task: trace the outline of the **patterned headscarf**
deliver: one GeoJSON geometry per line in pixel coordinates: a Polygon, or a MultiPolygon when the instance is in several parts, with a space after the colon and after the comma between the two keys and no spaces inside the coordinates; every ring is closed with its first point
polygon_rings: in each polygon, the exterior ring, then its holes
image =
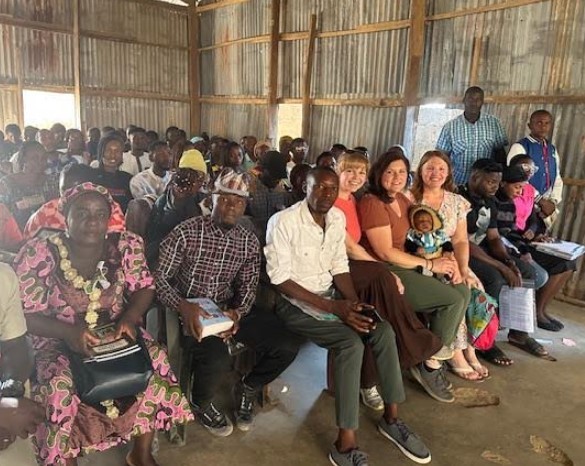
{"type": "Polygon", "coordinates": [[[66,217],[69,209],[75,200],[80,196],[91,192],[95,192],[103,196],[110,206],[110,211],[111,213],[114,209],[115,202],[107,190],[107,189],[102,186],[89,182],[85,182],[71,188],[64,192],[59,201],[58,209],[66,217]]]}

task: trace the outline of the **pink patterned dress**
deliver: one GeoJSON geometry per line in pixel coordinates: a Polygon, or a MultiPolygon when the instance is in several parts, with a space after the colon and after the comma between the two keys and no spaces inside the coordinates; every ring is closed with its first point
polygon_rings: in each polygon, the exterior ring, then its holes
{"type": "MultiPolygon", "coordinates": [[[[153,374],[145,391],[123,402],[120,416],[113,420],[97,409],[81,402],[76,393],[63,342],[59,340],[33,336],[33,345],[36,352],[36,378],[31,382],[34,399],[46,407],[47,420],[39,426],[32,440],[39,464],[45,466],[63,466],[66,459],[111,448],[152,430],[168,430],[174,424],[187,422],[194,419],[189,406],[179,387],[177,379],[171,370],[166,353],[142,330],[153,365],[153,374]]],[[[64,277],[59,267],[59,256],[56,246],[46,239],[34,239],[25,244],[15,263],[25,314],[38,314],[71,324],[83,322],[89,299],[83,291],[75,289],[64,277]]],[[[153,288],[153,279],[146,265],[141,238],[131,233],[125,232],[118,234],[110,234],[107,243],[106,277],[112,285],[102,292],[101,303],[100,324],[117,320],[122,313],[124,293],[131,293],[143,289],[153,288]]]]}

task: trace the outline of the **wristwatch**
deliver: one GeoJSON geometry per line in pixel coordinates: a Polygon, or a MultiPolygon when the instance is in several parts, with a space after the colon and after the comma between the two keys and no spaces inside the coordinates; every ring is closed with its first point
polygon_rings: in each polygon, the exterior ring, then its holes
{"type": "Polygon", "coordinates": [[[24,397],[25,391],[25,387],[23,382],[19,380],[12,379],[8,379],[0,382],[0,396],[3,397],[20,398],[24,397]]]}

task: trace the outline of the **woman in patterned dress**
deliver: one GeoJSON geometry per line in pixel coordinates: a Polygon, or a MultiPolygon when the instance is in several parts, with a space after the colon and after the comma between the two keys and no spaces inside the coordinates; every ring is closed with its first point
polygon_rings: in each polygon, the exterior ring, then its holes
{"type": "Polygon", "coordinates": [[[15,262],[29,333],[33,335],[33,344],[36,351],[36,378],[31,381],[34,399],[46,407],[46,421],[40,425],[33,439],[38,462],[44,466],[75,466],[80,455],[105,450],[134,438],[134,446],[126,458],[129,466],[157,466],[150,452],[155,430],[168,430],[174,423],[184,423],[192,419],[192,413],[169,366],[167,355],[139,326],[154,296],[153,280],[146,265],[141,239],[130,232],[106,234],[113,200],[104,187],[83,183],[65,192],[61,199],[60,208],[67,221],[68,230],[45,239],[33,239],[24,246],[15,262]],[[91,327],[116,321],[117,336],[135,337],[141,331],[153,365],[153,374],[145,391],[134,396],[114,401],[114,406],[108,409],[84,404],[77,396],[67,353],[71,351],[88,355],[88,347],[99,342],[91,327]]]}

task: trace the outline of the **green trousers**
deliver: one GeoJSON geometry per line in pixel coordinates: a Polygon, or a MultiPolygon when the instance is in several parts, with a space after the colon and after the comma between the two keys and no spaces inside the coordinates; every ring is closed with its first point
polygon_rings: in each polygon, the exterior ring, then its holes
{"type": "Polygon", "coordinates": [[[470,290],[465,284],[455,285],[444,284],[434,277],[425,276],[412,269],[408,269],[388,264],[389,269],[401,279],[405,289],[405,297],[416,313],[430,313],[430,330],[441,339],[444,345],[448,346],[454,341],[458,328],[464,317],[470,300],[470,290]]]}

